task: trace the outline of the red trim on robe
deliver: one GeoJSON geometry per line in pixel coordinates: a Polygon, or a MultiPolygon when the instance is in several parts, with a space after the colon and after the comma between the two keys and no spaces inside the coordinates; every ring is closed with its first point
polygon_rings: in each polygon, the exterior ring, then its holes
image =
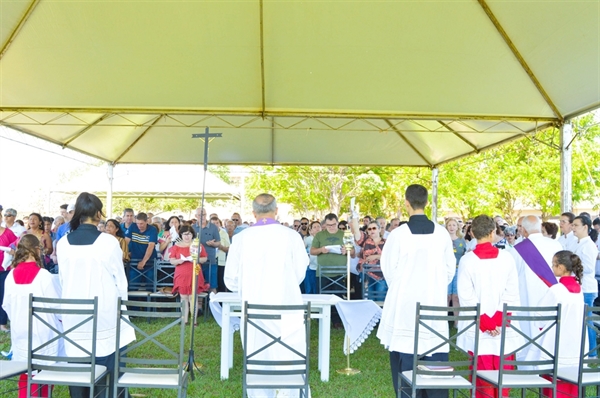
{"type": "Polygon", "coordinates": [[[36,262],[24,262],[17,265],[17,266],[13,271],[13,276],[16,284],[24,285],[25,284],[31,284],[41,269],[36,262]]]}
{"type": "Polygon", "coordinates": [[[489,242],[484,242],[486,243],[477,244],[473,252],[478,258],[483,259],[490,259],[497,258],[499,254],[499,249],[495,247],[489,242]]]}
{"type": "Polygon", "coordinates": [[[581,285],[579,284],[574,276],[564,276],[560,278],[559,283],[563,284],[567,289],[570,293],[580,293],[581,291],[581,285]]]}
{"type": "MultiPolygon", "coordinates": [[[[481,332],[484,332],[494,330],[498,327],[502,327],[502,319],[503,311],[496,311],[496,313],[491,317],[486,314],[482,314],[480,317],[480,328],[481,332]]],[[[507,315],[511,315],[510,311],[507,315]]]]}

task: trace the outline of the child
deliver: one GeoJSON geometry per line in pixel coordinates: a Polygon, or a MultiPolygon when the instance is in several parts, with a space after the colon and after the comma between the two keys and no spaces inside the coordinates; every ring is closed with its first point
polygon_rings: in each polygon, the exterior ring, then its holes
{"type": "MultiPolygon", "coordinates": [[[[473,220],[471,227],[477,242],[475,249],[462,257],[459,266],[457,280],[457,289],[460,302],[462,306],[474,306],[479,303],[481,312],[477,370],[499,370],[500,356],[502,310],[505,303],[512,306],[520,305],[518,276],[516,266],[512,257],[509,253],[492,245],[495,237],[496,224],[490,216],[480,215],[473,220]]],[[[471,329],[459,337],[457,343],[462,349],[472,353],[474,349],[475,330],[471,329]]],[[[506,330],[507,334],[505,352],[511,352],[520,347],[523,340],[512,328],[506,330]]],[[[498,391],[482,379],[478,378],[476,397],[498,397],[498,391]]],[[[461,331],[469,322],[460,321],[458,326],[461,331]]],[[[510,389],[503,389],[502,395],[507,397],[510,389]]]]}
{"type": "MultiPolygon", "coordinates": [[[[3,307],[11,322],[11,340],[13,355],[11,360],[27,362],[28,357],[28,319],[29,297],[30,292],[36,297],[59,298],[53,281],[53,277],[44,267],[41,255],[41,245],[39,239],[33,234],[22,235],[19,242],[11,265],[12,269],[6,279],[3,307]]],[[[37,347],[53,338],[57,335],[38,320],[34,320],[34,329],[36,333],[33,337],[32,346],[37,347]]],[[[57,341],[43,350],[46,355],[56,355],[60,353],[64,355],[62,351],[62,341],[57,341]]],[[[27,374],[21,374],[19,381],[19,398],[26,397],[27,374]]],[[[40,395],[36,395],[37,386],[32,384],[32,396],[48,397],[47,385],[43,387],[40,395]]],[[[61,323],[54,316],[46,315],[46,321],[59,329],[61,323]]]]}
{"type": "MultiPolygon", "coordinates": [[[[558,358],[558,367],[575,367],[579,366],[582,327],[584,314],[584,304],[581,282],[584,270],[580,257],[567,250],[556,252],[552,261],[552,269],[559,282],[551,287],[538,304],[538,306],[555,306],[561,303],[561,325],[558,358]]],[[[577,397],[578,390],[576,385],[559,380],[557,397],[577,397]]],[[[555,344],[553,331],[549,331],[538,341],[547,351],[553,352],[555,344]]],[[[533,347],[528,352],[527,359],[549,359],[540,350],[533,347]]],[[[552,390],[544,389],[543,394],[548,397],[552,397],[552,390]]],[[[540,330],[546,327],[545,323],[540,323],[536,325],[540,330]]]]}

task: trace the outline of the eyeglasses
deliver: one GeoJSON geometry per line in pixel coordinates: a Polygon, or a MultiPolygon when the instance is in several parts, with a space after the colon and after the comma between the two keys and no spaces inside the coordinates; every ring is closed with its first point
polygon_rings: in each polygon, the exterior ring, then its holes
{"type": "Polygon", "coordinates": [[[337,223],[329,224],[330,223],[325,223],[325,226],[328,227],[336,227],[337,225],[337,223]]]}
{"type": "Polygon", "coordinates": [[[233,218],[232,217],[232,221],[239,221],[239,219],[233,218]]]}
{"type": "Polygon", "coordinates": [[[308,225],[308,223],[301,223],[301,225],[308,225]]]}
{"type": "Polygon", "coordinates": [[[376,227],[370,227],[372,228],[367,228],[368,231],[374,230],[378,230],[377,229],[376,227]]]}
{"type": "Polygon", "coordinates": [[[339,227],[339,230],[346,230],[346,227],[339,227]]]}

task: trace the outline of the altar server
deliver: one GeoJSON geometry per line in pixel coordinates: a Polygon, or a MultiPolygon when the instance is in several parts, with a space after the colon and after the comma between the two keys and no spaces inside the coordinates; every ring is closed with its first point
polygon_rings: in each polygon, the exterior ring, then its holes
{"type": "MultiPolygon", "coordinates": [[[[37,297],[58,298],[59,295],[53,282],[53,277],[44,267],[41,257],[40,242],[34,234],[23,235],[20,240],[13,259],[12,268],[6,279],[5,286],[5,296],[3,306],[11,322],[11,328],[12,360],[26,362],[28,357],[28,327],[29,295],[32,294],[37,297]]],[[[40,320],[34,319],[35,324],[32,344],[34,348],[54,338],[56,334],[43,324],[40,320]]],[[[62,339],[44,348],[41,353],[48,355],[64,355],[62,339]]],[[[19,381],[19,398],[26,398],[27,374],[21,374],[19,381]]],[[[58,330],[62,330],[60,322],[54,315],[40,314],[46,321],[58,330]]],[[[37,385],[32,385],[33,396],[48,396],[48,389],[45,385],[41,391],[37,391],[37,385]]]]}
{"type": "MultiPolygon", "coordinates": [[[[102,203],[97,196],[85,192],[80,194],[76,201],[74,214],[69,226],[72,232],[58,242],[59,279],[62,287],[62,298],[75,299],[91,299],[98,296],[97,341],[92,341],[92,323],[85,324],[86,330],[73,336],[74,341],[90,351],[92,344],[96,344],[96,364],[105,365],[110,372],[114,367],[114,359],[116,340],[116,327],[117,301],[119,297],[126,300],[128,283],[125,275],[120,245],[115,236],[97,231],[97,225],[102,215],[102,203]]],[[[121,348],[135,340],[135,333],[131,326],[122,321],[120,333],[121,348]]],[[[64,314],[63,319],[63,327],[68,329],[76,325],[83,319],[79,316],[64,314]]],[[[71,397],[89,397],[89,389],[79,387],[70,387],[71,397]]],[[[66,342],[65,347],[67,355],[71,357],[80,357],[85,355],[75,346],[66,342]]]]}
{"type": "MultiPolygon", "coordinates": [[[[408,187],[405,193],[405,206],[410,216],[409,222],[391,231],[381,254],[381,269],[388,284],[388,290],[377,335],[384,347],[390,351],[390,364],[394,389],[398,395],[398,373],[412,369],[414,350],[414,323],[417,301],[424,305],[447,306],[447,287],[454,277],[456,265],[451,238],[445,228],[429,220],[423,211],[427,203],[428,194],[425,187],[415,184],[408,187]]],[[[424,329],[419,335],[419,348],[424,351],[433,348],[442,341],[433,334],[424,329]]],[[[448,336],[448,323],[444,321],[431,322],[432,328],[448,336]]],[[[431,360],[448,360],[448,347],[444,346],[434,353],[431,360]]],[[[418,394],[425,392],[427,397],[447,397],[448,390],[423,390],[418,394]]]]}
{"type": "MultiPolygon", "coordinates": [[[[227,288],[234,292],[238,292],[242,301],[252,304],[299,305],[303,303],[299,285],[304,279],[309,261],[301,235],[294,230],[281,225],[276,221],[277,207],[275,198],[269,194],[262,194],[257,196],[253,202],[253,213],[257,221],[253,226],[243,230],[236,235],[230,247],[226,263],[224,279],[227,288]]],[[[287,337],[283,341],[301,351],[305,349],[305,333],[301,314],[285,323],[287,337]]],[[[249,397],[298,397],[298,390],[253,390],[248,390],[249,397]]],[[[263,334],[252,328],[248,334],[248,351],[263,346],[267,341],[263,334]]],[[[280,355],[286,355],[288,351],[277,345],[266,350],[261,358],[270,359],[285,359],[280,355]]]]}
{"type": "MultiPolygon", "coordinates": [[[[558,358],[558,366],[562,368],[571,367],[577,367],[579,363],[582,327],[585,308],[581,284],[583,275],[583,266],[579,257],[571,252],[564,250],[555,254],[552,261],[553,274],[558,278],[558,283],[549,288],[547,292],[537,306],[554,306],[561,304],[560,334],[558,358]]],[[[579,393],[576,385],[559,380],[557,397],[576,397],[579,393]]],[[[555,345],[555,331],[549,330],[537,342],[548,351],[553,352],[555,345]]],[[[540,349],[533,347],[529,350],[527,359],[534,360],[543,360],[548,358],[540,349]]],[[[535,326],[540,330],[546,327],[546,322],[540,322],[535,326]]],[[[549,389],[542,392],[550,398],[552,393],[549,389]]]]}
{"type": "MultiPolygon", "coordinates": [[[[459,300],[462,306],[476,306],[479,302],[481,311],[477,365],[477,370],[498,370],[500,362],[500,353],[502,314],[504,304],[515,306],[520,305],[517,271],[514,260],[510,254],[491,245],[495,237],[496,224],[492,218],[486,215],[481,215],[473,219],[472,226],[472,231],[478,243],[473,251],[466,254],[461,259],[458,272],[457,285],[459,300]]],[[[524,341],[512,328],[507,328],[505,352],[510,352],[519,348],[524,341]]],[[[457,342],[460,347],[469,352],[474,352],[475,329],[471,328],[465,333],[460,335],[457,342]]],[[[476,397],[497,397],[499,391],[481,379],[476,379],[477,386],[476,397]]],[[[460,331],[467,326],[470,322],[460,321],[458,326],[460,331]]],[[[502,396],[508,396],[509,389],[503,389],[502,396]]]]}

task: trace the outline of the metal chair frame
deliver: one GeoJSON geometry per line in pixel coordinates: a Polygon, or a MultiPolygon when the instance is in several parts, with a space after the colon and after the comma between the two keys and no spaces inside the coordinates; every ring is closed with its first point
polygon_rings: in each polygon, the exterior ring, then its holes
{"type": "Polygon", "coordinates": [[[344,295],[348,294],[345,278],[348,277],[347,272],[347,265],[339,266],[319,266],[320,273],[320,277],[318,277],[319,285],[319,294],[331,294],[344,295]]]}
{"type": "Polygon", "coordinates": [[[588,386],[596,386],[596,396],[600,396],[600,358],[598,354],[600,351],[600,344],[596,343],[596,347],[588,347],[587,352],[585,348],[588,339],[587,334],[588,325],[594,328],[600,337],[600,306],[596,307],[591,307],[585,304],[585,309],[582,326],[581,341],[580,360],[577,368],[572,368],[562,369],[560,366],[557,371],[557,377],[561,380],[577,385],[578,389],[578,396],[585,397],[585,391],[588,386]],[[595,351],[597,356],[590,358],[590,354],[595,351]]]}
{"type": "MultiPolygon", "coordinates": [[[[415,323],[414,353],[421,353],[413,355],[413,370],[398,373],[398,377],[406,383],[410,385],[411,397],[416,397],[417,389],[453,389],[455,398],[461,390],[468,390],[471,397],[475,397],[477,373],[477,356],[479,344],[480,310],[479,304],[471,307],[449,307],[427,306],[417,303],[415,323]],[[433,354],[446,345],[453,348],[467,356],[466,360],[443,361],[425,360],[424,358],[433,354]],[[455,334],[447,337],[430,325],[430,321],[444,321],[453,323],[459,321],[468,321],[467,325],[455,334]],[[419,333],[421,329],[425,329],[439,338],[442,342],[423,353],[419,346],[419,333]],[[470,330],[475,331],[473,356],[457,345],[457,338],[470,330]],[[445,367],[452,370],[433,370],[432,367],[445,367]]],[[[408,396],[403,390],[399,381],[399,397],[408,396]]]]}
{"type": "Polygon", "coordinates": [[[387,288],[383,291],[370,291],[369,288],[372,281],[374,285],[381,285],[385,282],[384,278],[380,280],[375,280],[367,274],[375,268],[379,268],[380,272],[380,264],[375,265],[363,264],[362,267],[362,282],[363,298],[371,300],[380,303],[384,302],[387,295],[387,288]]]}
{"type": "Polygon", "coordinates": [[[541,397],[541,388],[551,388],[555,397],[557,390],[557,379],[555,369],[557,370],[560,329],[561,305],[546,307],[532,307],[510,306],[505,303],[503,307],[499,370],[480,370],[477,374],[479,378],[484,380],[500,390],[504,388],[521,389],[524,398],[528,387],[536,389],[541,397]],[[542,351],[549,359],[536,360],[514,359],[508,358],[527,347],[534,347],[542,351]],[[514,321],[534,323],[541,321],[549,322],[543,330],[534,337],[530,337],[518,327],[514,321]],[[506,353],[506,332],[509,327],[525,339],[525,343],[513,351],[506,353]],[[539,339],[547,333],[554,333],[556,343],[552,353],[547,350],[539,344],[539,339]],[[525,365],[534,369],[524,369],[525,365]],[[508,365],[512,369],[505,369],[508,365]],[[546,379],[541,376],[546,376],[546,379]]]}
{"type": "Polygon", "coordinates": [[[90,387],[90,397],[95,397],[95,387],[102,379],[106,380],[106,384],[99,394],[103,391],[106,398],[109,394],[109,387],[110,375],[105,366],[96,365],[96,347],[98,298],[90,299],[64,299],[35,297],[30,293],[29,303],[27,393],[27,397],[31,396],[31,390],[32,384],[45,385],[58,385],[90,387]],[[79,349],[85,355],[80,357],[44,355],[40,353],[44,348],[60,339],[71,344],[79,349]],[[78,315],[84,317],[76,325],[65,331],[57,329],[54,325],[50,324],[39,314],[64,315],[78,315]],[[54,338],[37,347],[33,347],[34,319],[57,334],[54,338]],[[84,348],[72,338],[71,334],[90,322],[92,325],[91,350],[84,348]],[[86,382],[72,380],[72,376],[79,375],[85,376],[86,382]],[[37,361],[45,361],[54,362],[51,364],[42,364],[37,361]],[[32,373],[38,371],[36,375],[32,373]]]}
{"type": "Polygon", "coordinates": [[[244,332],[243,337],[244,352],[243,365],[243,397],[247,396],[248,389],[299,389],[299,397],[308,398],[310,394],[309,389],[310,330],[310,317],[311,311],[310,302],[305,305],[265,305],[249,304],[246,300],[243,305],[244,332]],[[261,322],[282,321],[282,314],[301,311],[303,315],[306,348],[305,352],[300,352],[283,341],[281,336],[275,336],[259,323],[261,322]],[[283,360],[269,360],[253,359],[259,354],[273,346],[279,346],[284,347],[298,359],[283,360]],[[271,340],[263,346],[254,348],[250,353],[248,347],[248,331],[250,326],[271,340]],[[272,382],[262,381],[263,378],[272,379],[272,382]],[[260,369],[254,368],[260,365],[260,369]]]}
{"type": "MultiPolygon", "coordinates": [[[[139,302],[119,299],[117,315],[117,333],[114,378],[114,396],[116,397],[119,388],[145,388],[176,389],[178,398],[187,396],[188,371],[184,368],[187,362],[184,356],[185,334],[185,325],[182,318],[183,302],[139,302]],[[169,323],[156,332],[150,333],[134,323],[128,317],[137,316],[164,319],[170,319],[169,323]],[[122,322],[133,327],[139,339],[126,347],[120,349],[120,332],[122,322]],[[166,358],[148,358],[137,356],[135,350],[143,346],[159,347],[166,358]],[[166,336],[179,328],[179,347],[169,347],[157,339],[161,336],[166,336]],[[140,310],[128,310],[127,306],[140,307],[140,310]],[[156,311],[160,309],[169,311],[156,311]]],[[[124,396],[129,396],[128,390],[124,396]]]]}

